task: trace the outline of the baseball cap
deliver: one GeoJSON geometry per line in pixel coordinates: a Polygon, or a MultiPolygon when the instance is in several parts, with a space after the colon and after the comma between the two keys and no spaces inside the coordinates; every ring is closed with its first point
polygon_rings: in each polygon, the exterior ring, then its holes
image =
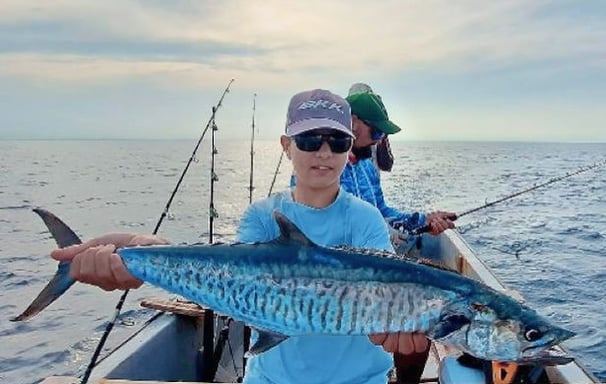
{"type": "Polygon", "coordinates": [[[374,94],[373,90],[372,89],[368,84],[362,83],[353,83],[348,92],[348,96],[359,93],[369,93],[374,94]]]}
{"type": "Polygon", "coordinates": [[[363,83],[355,83],[350,87],[348,96],[346,98],[351,108],[351,113],[360,119],[369,123],[386,134],[393,134],[399,132],[401,128],[389,120],[388,114],[380,96],[372,91],[371,87],[363,83]]]}
{"type": "Polygon", "coordinates": [[[340,131],[354,138],[355,136],[352,131],[351,112],[350,106],[346,100],[339,96],[327,90],[318,89],[298,93],[291,98],[288,108],[286,126],[286,136],[294,136],[312,130],[322,128],[328,128],[340,131]]]}

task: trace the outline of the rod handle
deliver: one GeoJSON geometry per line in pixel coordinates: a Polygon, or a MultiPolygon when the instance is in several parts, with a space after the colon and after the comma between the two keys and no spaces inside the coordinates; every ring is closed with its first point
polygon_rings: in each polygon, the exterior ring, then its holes
{"type": "MultiPolygon", "coordinates": [[[[431,229],[431,225],[427,224],[417,229],[413,230],[413,234],[416,235],[418,235],[424,233],[430,232],[432,228],[431,229]]],[[[458,218],[457,214],[454,214],[446,216],[446,218],[452,221],[454,221],[458,218]]]]}

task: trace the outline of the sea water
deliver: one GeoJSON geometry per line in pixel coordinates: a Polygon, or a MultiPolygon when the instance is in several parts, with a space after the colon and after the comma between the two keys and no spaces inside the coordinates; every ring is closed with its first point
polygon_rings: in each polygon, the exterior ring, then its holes
{"type": "MultiPolygon", "coordinates": [[[[111,231],[152,232],[196,143],[187,141],[0,141],[0,383],[35,383],[50,375],[82,375],[120,294],[77,283],[63,297],[33,319],[19,324],[7,321],[21,312],[45,285],[57,267],[47,254],[57,246],[31,208],[40,206],[56,213],[84,239],[111,231]]],[[[579,334],[564,344],[597,377],[606,382],[606,300],[603,293],[606,280],[606,168],[585,172],[458,219],[457,225],[464,238],[505,284],[523,294],[529,305],[559,324],[579,334]]],[[[458,213],[573,171],[606,158],[606,144],[418,142],[392,142],[395,162],[392,173],[381,173],[387,204],[408,211],[450,210],[458,213]]],[[[209,241],[210,149],[207,140],[201,147],[174,200],[158,233],[176,243],[209,241]]],[[[219,179],[214,186],[214,205],[220,216],[214,220],[213,241],[233,241],[240,216],[249,204],[250,143],[245,141],[218,141],[215,171],[219,179]]],[[[292,168],[285,157],[278,170],[281,146],[276,142],[255,142],[253,201],[267,196],[275,174],[274,191],[286,188],[292,168]]],[[[104,354],[139,328],[153,313],[137,305],[143,297],[168,295],[150,286],[131,291],[121,316],[105,347],[104,354]]]]}

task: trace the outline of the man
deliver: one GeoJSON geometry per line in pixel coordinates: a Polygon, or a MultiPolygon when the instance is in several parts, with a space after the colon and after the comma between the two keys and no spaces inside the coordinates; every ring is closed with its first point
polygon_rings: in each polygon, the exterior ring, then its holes
{"type": "MultiPolygon", "coordinates": [[[[396,248],[403,242],[407,236],[398,229],[408,231],[427,225],[431,226],[431,235],[437,235],[449,228],[454,228],[454,224],[448,217],[455,213],[441,211],[425,214],[417,212],[411,213],[403,212],[391,207],[386,204],[381,186],[379,171],[372,158],[372,147],[391,134],[398,133],[402,129],[389,120],[389,116],[380,96],[374,93],[369,85],[357,83],[352,85],[346,98],[351,107],[353,132],[356,137],[350,158],[341,176],[341,182],[342,188],[377,207],[383,216],[392,226],[397,225],[399,229],[390,228],[391,238],[396,248]]],[[[394,354],[394,364],[399,383],[418,383],[423,371],[428,355],[430,344],[426,339],[416,337],[414,351],[405,347],[391,349],[394,354]]],[[[385,335],[386,339],[394,337],[385,335]]],[[[389,341],[385,340],[383,346],[389,341]]]]}
{"type": "Polygon", "coordinates": [[[431,235],[437,235],[449,228],[454,228],[454,224],[448,217],[455,213],[439,211],[427,214],[416,212],[412,213],[404,212],[391,207],[386,204],[381,186],[379,173],[372,159],[372,147],[380,142],[385,136],[399,132],[401,128],[389,120],[388,114],[380,96],[374,93],[367,84],[357,83],[352,86],[346,99],[351,106],[352,114],[352,129],[356,137],[349,161],[341,176],[341,183],[344,189],[377,207],[388,222],[399,225],[406,230],[411,230],[427,225],[431,226],[431,235]]]}

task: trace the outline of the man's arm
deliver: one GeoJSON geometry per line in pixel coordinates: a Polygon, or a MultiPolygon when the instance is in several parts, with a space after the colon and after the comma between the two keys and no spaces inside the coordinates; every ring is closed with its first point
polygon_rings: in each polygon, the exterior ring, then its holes
{"type": "Polygon", "coordinates": [[[375,203],[384,218],[388,219],[388,221],[401,223],[405,230],[411,230],[423,226],[426,220],[425,214],[418,212],[404,212],[389,206],[386,202],[383,194],[379,172],[372,162],[365,161],[363,165],[363,170],[370,186],[374,197],[375,203]]]}

